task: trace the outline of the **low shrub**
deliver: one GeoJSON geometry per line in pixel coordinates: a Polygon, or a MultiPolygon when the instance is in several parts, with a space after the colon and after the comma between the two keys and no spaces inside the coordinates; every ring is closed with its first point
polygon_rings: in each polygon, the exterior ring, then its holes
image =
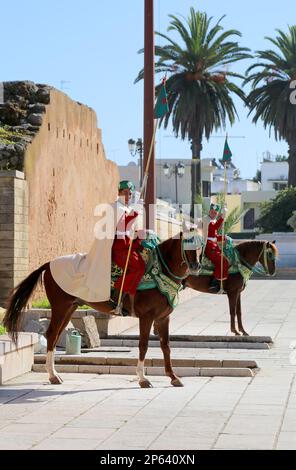
{"type": "MultiPolygon", "coordinates": [[[[43,298],[32,302],[32,308],[49,309],[51,308],[50,304],[47,298],[43,298]]],[[[78,309],[92,309],[92,308],[86,305],[82,305],[84,306],[79,306],[78,309]]]]}

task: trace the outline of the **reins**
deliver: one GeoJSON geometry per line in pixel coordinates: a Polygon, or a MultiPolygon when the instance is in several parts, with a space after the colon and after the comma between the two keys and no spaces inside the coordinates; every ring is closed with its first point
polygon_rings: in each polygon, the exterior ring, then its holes
{"type": "MultiPolygon", "coordinates": [[[[169,274],[171,276],[175,279],[178,280],[184,280],[187,276],[188,278],[188,271],[189,271],[187,263],[186,262],[187,268],[187,270],[185,275],[183,276],[178,276],[172,272],[165,261],[161,252],[159,246],[157,246],[156,249],[159,257],[165,269],[169,274]]],[[[183,243],[183,240],[182,241],[183,243]]]]}
{"type": "MultiPolygon", "coordinates": [[[[269,272],[269,270],[267,262],[267,254],[269,250],[270,249],[266,247],[268,242],[264,242],[262,249],[258,257],[257,263],[259,261],[263,253],[263,268],[255,265],[253,266],[244,259],[241,255],[237,249],[238,253],[241,262],[251,271],[256,274],[263,275],[267,275],[272,276],[269,272]]],[[[275,259],[275,255],[272,251],[272,255],[271,259],[275,259]]]]}
{"type": "Polygon", "coordinates": [[[188,243],[188,240],[184,239],[182,239],[181,244],[181,256],[183,263],[181,264],[185,263],[187,267],[187,268],[186,272],[184,276],[179,276],[175,274],[171,271],[163,257],[158,244],[156,247],[156,249],[162,264],[166,270],[169,274],[171,276],[175,279],[181,281],[188,277],[188,275],[193,273],[193,272],[190,267],[185,248],[184,247],[185,243],[188,243]]]}

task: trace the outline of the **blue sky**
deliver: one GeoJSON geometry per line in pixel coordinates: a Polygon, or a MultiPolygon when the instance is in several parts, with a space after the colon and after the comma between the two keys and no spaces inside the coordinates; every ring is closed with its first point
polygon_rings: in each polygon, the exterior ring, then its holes
{"type": "MultiPolygon", "coordinates": [[[[0,81],[29,79],[39,83],[47,83],[65,91],[73,98],[95,109],[98,117],[98,125],[102,130],[106,156],[119,164],[124,164],[131,160],[127,146],[127,139],[143,137],[143,83],[134,85],[134,80],[143,63],[143,56],[136,53],[143,45],[143,24],[144,0],[42,0],[13,0],[9,1],[0,0],[1,40],[0,81]],[[62,80],[70,82],[61,84],[62,80]]],[[[235,28],[242,32],[241,44],[255,50],[267,48],[268,43],[263,36],[275,36],[275,28],[286,29],[293,19],[295,4],[292,0],[273,3],[268,0],[248,0],[248,2],[208,0],[155,0],[155,30],[166,33],[170,14],[180,14],[187,16],[191,6],[207,13],[217,19],[226,14],[223,24],[226,29],[235,28]]],[[[226,131],[232,136],[245,136],[245,139],[229,139],[234,162],[240,168],[243,177],[254,177],[263,152],[268,150],[273,154],[287,154],[286,142],[276,142],[262,126],[252,124],[243,105],[236,99],[240,121],[226,131]]],[[[157,158],[191,158],[189,142],[173,138],[171,129],[157,131],[157,158]]],[[[204,141],[202,157],[222,157],[223,139],[213,138],[208,142],[204,141]]],[[[231,69],[243,72],[250,63],[245,61],[231,69]]],[[[163,44],[157,37],[156,44],[163,44]]],[[[161,77],[156,77],[157,84],[161,77]]]]}

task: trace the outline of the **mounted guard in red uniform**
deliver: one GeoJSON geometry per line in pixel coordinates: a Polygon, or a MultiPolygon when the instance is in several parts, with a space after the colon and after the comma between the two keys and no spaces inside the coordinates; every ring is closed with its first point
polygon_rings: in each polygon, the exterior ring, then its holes
{"type": "MultiPolygon", "coordinates": [[[[131,251],[129,259],[124,283],[122,289],[123,293],[129,294],[131,305],[131,315],[135,315],[134,308],[134,296],[135,298],[137,288],[145,272],[145,264],[140,252],[142,250],[141,241],[138,237],[131,239],[131,233],[133,232],[132,226],[139,214],[133,208],[129,208],[128,205],[135,188],[134,184],[130,181],[123,180],[119,184],[118,204],[122,204],[124,212],[118,222],[112,249],[112,261],[124,270],[128,255],[130,243],[132,243],[131,251]]],[[[114,286],[118,294],[121,288],[123,277],[122,275],[116,282],[114,286]]]]}
{"type": "Polygon", "coordinates": [[[226,280],[228,276],[229,262],[224,255],[221,261],[222,255],[221,249],[219,245],[222,241],[222,236],[218,232],[224,221],[226,209],[224,208],[221,212],[221,207],[217,204],[210,204],[209,215],[203,219],[203,237],[206,242],[205,253],[207,257],[214,265],[214,277],[209,289],[212,291],[219,291],[221,281],[226,280]]]}

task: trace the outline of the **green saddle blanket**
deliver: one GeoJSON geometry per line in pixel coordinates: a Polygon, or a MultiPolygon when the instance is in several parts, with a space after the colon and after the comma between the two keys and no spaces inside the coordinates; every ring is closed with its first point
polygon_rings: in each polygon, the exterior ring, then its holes
{"type": "MultiPolygon", "coordinates": [[[[157,236],[151,238],[151,233],[149,239],[150,240],[144,240],[141,244],[145,247],[141,252],[141,256],[142,256],[146,266],[145,273],[137,289],[139,291],[157,288],[167,299],[170,305],[174,308],[177,306],[179,299],[179,292],[183,289],[182,285],[176,283],[162,272],[162,268],[158,256],[156,248],[160,241],[157,236]]],[[[114,285],[119,278],[123,275],[123,269],[114,263],[112,263],[111,274],[111,289],[114,290],[114,285]]]]}
{"type": "MultiPolygon", "coordinates": [[[[241,263],[238,251],[237,251],[233,245],[233,240],[229,237],[226,238],[226,243],[224,246],[224,255],[227,259],[229,263],[229,274],[235,274],[240,273],[243,278],[245,284],[249,280],[252,274],[252,271],[241,263]]],[[[201,268],[199,275],[205,275],[212,276],[214,272],[214,266],[212,262],[204,255],[202,259],[202,263],[201,268]]]]}

